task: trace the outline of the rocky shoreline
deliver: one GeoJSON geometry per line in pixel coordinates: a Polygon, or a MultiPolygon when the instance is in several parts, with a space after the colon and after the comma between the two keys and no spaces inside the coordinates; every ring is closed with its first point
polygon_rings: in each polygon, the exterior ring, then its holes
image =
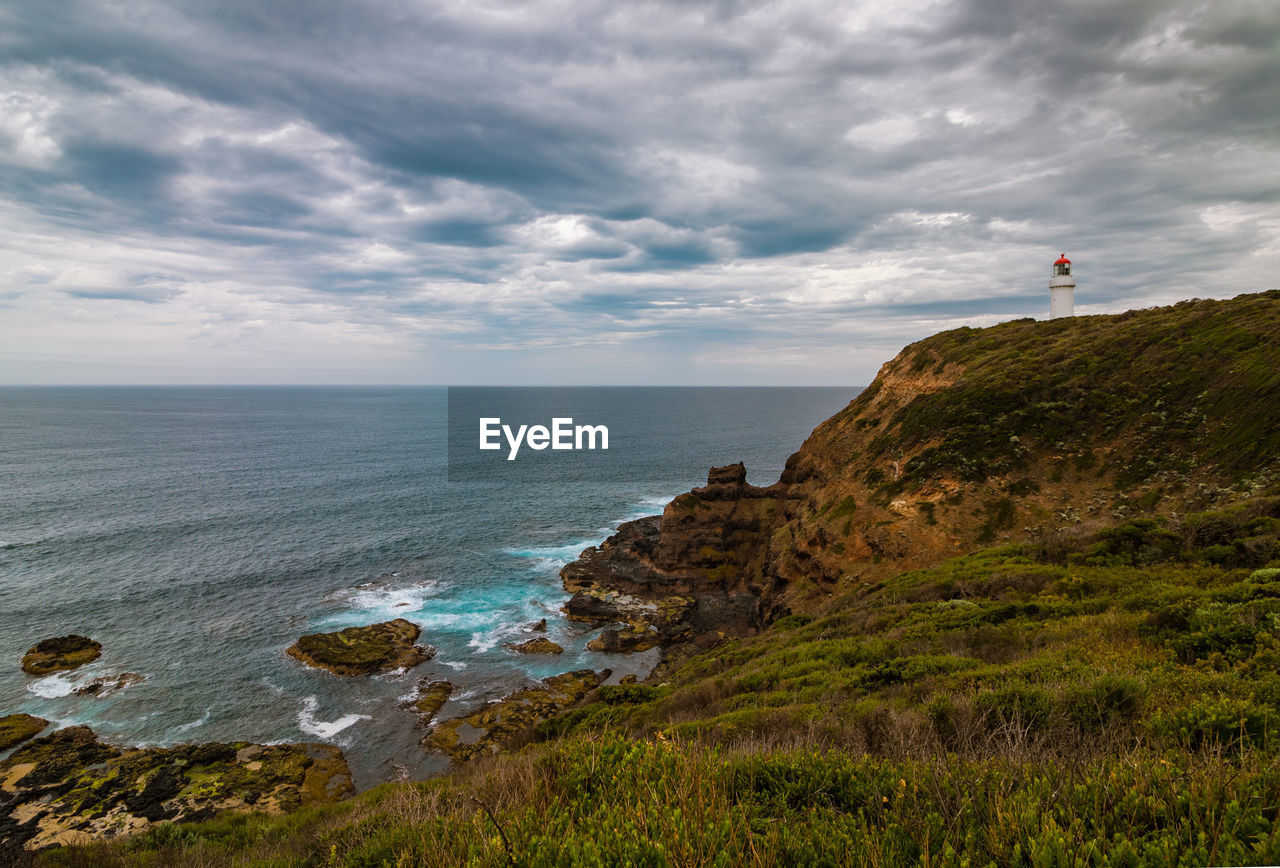
{"type": "Polygon", "coordinates": [[[503,745],[538,723],[574,705],[607,679],[612,672],[607,669],[598,672],[586,669],[561,674],[544,679],[538,686],[518,691],[502,699],[487,703],[471,713],[442,722],[431,729],[423,740],[423,747],[441,752],[456,760],[462,761],[500,749],[503,745]]]}
{"type": "MultiPolygon", "coordinates": [[[[223,811],[288,812],[304,805],[344,799],[355,792],[351,772],[339,747],[300,743],[265,745],[240,742],[149,748],[115,746],[103,741],[87,726],[64,727],[42,736],[49,722],[24,713],[0,717],[0,750],[11,751],[0,764],[0,856],[134,833],[161,821],[186,822],[209,818],[223,811]]],[[[566,620],[601,629],[587,644],[589,651],[609,655],[637,654],[657,648],[660,661],[755,629],[757,599],[749,592],[697,570],[663,568],[678,553],[670,550],[672,519],[666,514],[627,522],[599,546],[588,547],[561,571],[562,586],[571,596],[562,609],[566,620]]],[[[607,668],[566,671],[440,720],[440,713],[459,692],[456,684],[439,678],[421,677],[414,695],[400,706],[416,714],[424,731],[422,749],[462,762],[515,744],[538,724],[585,700],[613,674],[607,668]]],[[[434,658],[434,647],[418,644],[421,629],[401,617],[391,621],[300,636],[285,652],[304,665],[347,677],[404,673],[434,658]]],[[[102,645],[87,637],[72,635],[41,641],[22,659],[23,670],[37,677],[74,669],[101,657],[102,645]]],[[[692,493],[713,501],[718,491],[735,503],[745,491],[768,492],[746,486],[743,465],[713,469],[707,486],[692,493]]],[[[526,626],[526,638],[503,645],[521,655],[561,656],[565,648],[548,637],[546,620],[526,626]]],[[[73,695],[104,698],[145,679],[138,673],[126,672],[92,677],[72,690],[73,695]]],[[[717,554],[704,556],[724,560],[724,540],[717,540],[717,554]]],[[[638,675],[629,672],[620,682],[635,683],[638,675]]]]}
{"type": "Polygon", "coordinates": [[[307,805],[336,801],[354,793],[350,771],[340,748],[323,744],[285,744],[215,743],[164,748],[119,748],[103,742],[86,726],[72,726],[22,745],[0,764],[0,862],[15,858],[20,851],[89,841],[139,831],[161,821],[187,822],[210,818],[226,810],[283,813],[307,805]]]}

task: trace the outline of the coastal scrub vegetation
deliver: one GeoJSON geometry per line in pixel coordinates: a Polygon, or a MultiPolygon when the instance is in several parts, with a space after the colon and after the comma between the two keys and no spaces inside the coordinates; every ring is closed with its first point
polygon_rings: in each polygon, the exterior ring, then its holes
{"type": "MultiPolygon", "coordinates": [[[[1279,289],[1222,302],[1193,300],[1162,308],[1131,311],[1114,316],[1076,317],[1044,322],[1017,320],[982,329],[962,328],[937,334],[915,345],[911,370],[919,375],[952,367],[965,371],[950,388],[919,396],[886,420],[872,444],[872,455],[915,454],[904,468],[902,484],[919,483],[949,474],[973,483],[1026,470],[1034,456],[1050,452],[1075,455],[1077,469],[1111,477],[1121,486],[1136,485],[1165,470],[1184,475],[1203,463],[1213,464],[1222,484],[1231,485],[1271,464],[1280,452],[1280,403],[1269,399],[1280,391],[1280,347],[1274,339],[1279,289]],[[1095,450],[1120,445],[1107,464],[1098,464],[1095,450]]],[[[876,393],[868,388],[860,400],[865,405],[876,393]]],[[[857,400],[847,413],[857,413],[857,400]]]]}
{"type": "Polygon", "coordinates": [[[537,726],[518,750],[468,763],[438,780],[384,785],[341,804],[307,808],[287,816],[231,815],[33,857],[43,865],[774,865],[1152,865],[1277,864],[1280,856],[1280,497],[1256,497],[1228,508],[1174,518],[1141,518],[1093,529],[1071,528],[992,548],[851,590],[820,613],[787,615],[753,637],[731,640],[689,658],[658,683],[599,687],[579,706],[537,726]]]}

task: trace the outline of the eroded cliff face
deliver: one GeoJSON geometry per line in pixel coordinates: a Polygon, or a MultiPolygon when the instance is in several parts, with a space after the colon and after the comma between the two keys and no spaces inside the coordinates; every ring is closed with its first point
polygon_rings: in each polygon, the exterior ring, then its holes
{"type": "Polygon", "coordinates": [[[1050,539],[1144,514],[1176,523],[1181,514],[1278,487],[1280,479],[1280,355],[1273,336],[1280,332],[1280,293],[1274,291],[1220,302],[1186,302],[1171,308],[1044,322],[1020,320],[985,329],[948,331],[905,348],[846,408],[819,426],[789,460],[779,481],[765,489],[747,484],[742,464],[712,469],[706,485],[679,496],[657,517],[630,523],[600,547],[589,549],[562,573],[567,591],[577,591],[569,615],[604,623],[611,619],[649,625],[666,643],[755,630],[791,610],[814,610],[859,586],[1000,542],[1050,539]]]}
{"type": "Polygon", "coordinates": [[[570,618],[594,623],[628,623],[635,634],[653,633],[656,644],[670,644],[710,635],[750,632],[760,624],[759,591],[752,583],[747,569],[760,544],[781,514],[789,484],[760,488],[748,485],[743,464],[712,468],[707,485],[675,498],[660,515],[626,523],[599,547],[591,547],[561,572],[565,589],[575,594],[565,608],[570,618]]]}

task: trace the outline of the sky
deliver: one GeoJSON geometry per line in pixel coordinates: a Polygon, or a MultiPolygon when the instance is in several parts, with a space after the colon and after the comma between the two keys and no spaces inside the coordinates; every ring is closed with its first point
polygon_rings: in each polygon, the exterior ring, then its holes
{"type": "Polygon", "coordinates": [[[1280,4],[1273,1],[961,0],[957,2],[755,2],[308,0],[93,0],[0,0],[0,384],[156,383],[865,385],[903,345],[944,329],[1048,314],[1050,265],[1064,250],[1075,265],[1077,314],[1109,313],[1192,298],[1223,298],[1280,286],[1280,4]]]}

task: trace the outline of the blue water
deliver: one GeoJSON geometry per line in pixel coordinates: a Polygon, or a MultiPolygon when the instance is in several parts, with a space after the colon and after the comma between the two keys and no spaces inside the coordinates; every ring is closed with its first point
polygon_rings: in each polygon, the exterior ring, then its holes
{"type": "Polygon", "coordinates": [[[661,472],[632,473],[625,455],[593,484],[569,486],[446,482],[446,390],[430,388],[0,388],[0,714],[24,711],[67,725],[87,722],[103,737],[119,744],[165,744],[219,740],[332,742],[344,748],[361,787],[400,775],[423,776],[446,764],[417,745],[423,733],[414,714],[397,706],[423,677],[447,678],[460,687],[442,713],[448,717],[545,675],[583,667],[615,669],[615,677],[653,665],[655,652],[628,658],[586,651],[592,632],[562,620],[558,568],[627,519],[657,512],[672,496],[704,482],[707,467],[743,459],[753,483],[773,483],[787,458],[817,423],[847,404],[856,389],[629,389],[638,418],[653,420],[652,445],[666,456],[661,472]],[[344,679],[304,667],[283,652],[302,633],[396,618],[417,622],[439,655],[410,673],[344,679]],[[78,632],[103,642],[103,657],[78,671],[36,679],[19,671],[20,656],[39,639],[78,632]],[[567,653],[557,658],[518,655],[502,647],[541,617],[567,653]],[[141,672],[144,682],[98,699],[70,692],[94,676],[141,672]]]}

